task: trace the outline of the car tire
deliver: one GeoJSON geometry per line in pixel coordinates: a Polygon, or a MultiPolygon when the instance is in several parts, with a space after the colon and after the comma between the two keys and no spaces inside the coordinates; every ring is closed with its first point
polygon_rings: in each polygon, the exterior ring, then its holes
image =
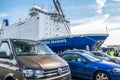
{"type": "Polygon", "coordinates": [[[111,80],[110,76],[108,76],[110,75],[103,71],[99,71],[95,73],[94,78],[93,80],[111,80]]]}
{"type": "Polygon", "coordinates": [[[9,77],[4,80],[16,80],[14,78],[10,77],[9,77]]]}

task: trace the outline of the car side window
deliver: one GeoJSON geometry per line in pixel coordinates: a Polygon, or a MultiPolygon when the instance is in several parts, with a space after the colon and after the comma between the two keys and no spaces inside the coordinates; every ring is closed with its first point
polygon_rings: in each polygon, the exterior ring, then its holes
{"type": "Polygon", "coordinates": [[[97,53],[91,52],[96,56],[98,56],[97,53]]]}
{"type": "Polygon", "coordinates": [[[99,54],[98,52],[99,56],[103,56],[100,52],[99,54]]]}
{"type": "Polygon", "coordinates": [[[72,55],[67,53],[63,53],[65,54],[61,57],[67,61],[71,61],[72,59],[71,60],[72,55]]]}
{"type": "Polygon", "coordinates": [[[97,55],[95,56],[101,56],[100,53],[97,52],[93,54],[97,55]]]}
{"type": "Polygon", "coordinates": [[[61,57],[64,59],[68,61],[76,61],[76,59],[74,58],[76,58],[75,54],[70,53],[66,53],[61,57]]]}
{"type": "Polygon", "coordinates": [[[101,55],[102,57],[106,57],[102,54],[101,55]]]}
{"type": "Polygon", "coordinates": [[[85,59],[79,55],[77,55],[76,62],[83,62],[87,60],[85,59]]]}
{"type": "Polygon", "coordinates": [[[8,57],[10,54],[10,50],[9,46],[7,42],[2,42],[0,46],[0,52],[5,52],[5,53],[8,57]]]}
{"type": "Polygon", "coordinates": [[[78,59],[78,55],[76,54],[74,54],[71,56],[71,60],[75,62],[79,62],[76,60],[78,59]]]}
{"type": "Polygon", "coordinates": [[[83,58],[80,56],[77,57],[77,62],[82,62],[83,58]]]}
{"type": "Polygon", "coordinates": [[[103,55],[104,57],[108,57],[104,54],[103,55]]]}
{"type": "Polygon", "coordinates": [[[76,54],[68,53],[69,54],[65,54],[61,57],[64,59],[68,61],[79,62],[81,62],[82,58],[76,54]]]}

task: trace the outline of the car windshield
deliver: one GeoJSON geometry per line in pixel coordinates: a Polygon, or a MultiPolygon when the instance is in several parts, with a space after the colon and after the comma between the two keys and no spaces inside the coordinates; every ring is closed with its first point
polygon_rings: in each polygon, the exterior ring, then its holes
{"type": "Polygon", "coordinates": [[[54,54],[54,53],[49,47],[42,43],[36,43],[35,41],[29,40],[13,40],[13,42],[14,48],[18,56],[19,55],[32,55],[43,54],[47,55],[54,54]]]}
{"type": "Polygon", "coordinates": [[[80,54],[89,60],[94,62],[99,61],[101,60],[99,59],[98,59],[91,55],[83,53],[84,54],[80,54]]]}
{"type": "Polygon", "coordinates": [[[95,51],[91,52],[92,53],[94,54],[96,53],[98,56],[102,56],[102,57],[109,57],[109,55],[106,53],[98,51],[98,52],[94,52],[95,51]],[[97,54],[97,53],[99,53],[97,54]],[[98,54],[99,54],[99,55],[98,54]]]}
{"type": "Polygon", "coordinates": [[[104,57],[110,57],[107,53],[101,52],[102,55],[104,55],[104,57]]]}

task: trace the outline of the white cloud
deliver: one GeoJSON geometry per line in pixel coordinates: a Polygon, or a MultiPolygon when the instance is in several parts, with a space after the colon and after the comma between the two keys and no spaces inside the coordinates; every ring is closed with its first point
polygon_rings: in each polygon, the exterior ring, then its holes
{"type": "MultiPolygon", "coordinates": [[[[78,34],[83,33],[81,34],[88,33],[97,33],[95,32],[99,33],[99,30],[104,30],[103,29],[103,27],[104,29],[107,24],[107,20],[106,22],[107,18],[108,20],[109,14],[107,14],[103,16],[98,16],[86,18],[81,20],[76,20],[78,21],[72,20],[75,22],[73,23],[79,24],[71,27],[71,32],[74,34],[78,34]],[[80,24],[80,22],[83,22],[83,24],[80,24]]],[[[101,32],[102,31],[100,31],[100,32],[101,32]]],[[[103,32],[104,32],[105,31],[103,31],[103,32]]]]}
{"type": "MultiPolygon", "coordinates": [[[[107,15],[101,16],[92,17],[90,18],[91,17],[84,19],[82,19],[82,21],[80,19],[80,22],[83,22],[85,23],[77,25],[76,26],[72,26],[71,29],[72,34],[91,34],[89,33],[94,34],[108,33],[107,32],[106,27],[106,25],[108,30],[109,36],[106,40],[104,44],[111,45],[120,45],[120,35],[118,35],[120,31],[120,25],[119,27],[120,23],[119,17],[120,17],[120,16],[119,16],[109,17],[109,14],[105,14],[107,15]],[[111,22],[111,20],[114,20],[114,22],[111,22]]],[[[79,23],[78,19],[77,22],[79,23]]]]}
{"type": "Polygon", "coordinates": [[[0,18],[8,16],[6,13],[0,13],[0,18]]]}
{"type": "Polygon", "coordinates": [[[120,0],[112,0],[115,1],[119,2],[120,0]]]}
{"type": "Polygon", "coordinates": [[[98,7],[98,11],[97,9],[98,14],[102,14],[102,9],[104,6],[107,0],[96,0],[96,4],[97,2],[99,6],[98,7]]]}
{"type": "Polygon", "coordinates": [[[16,7],[12,9],[13,10],[9,12],[9,16],[8,20],[9,18],[9,23],[12,24],[13,24],[19,21],[19,19],[23,20],[28,17],[28,11],[29,9],[21,7],[16,7]],[[22,11],[22,12],[21,13],[21,11],[22,11]]]}

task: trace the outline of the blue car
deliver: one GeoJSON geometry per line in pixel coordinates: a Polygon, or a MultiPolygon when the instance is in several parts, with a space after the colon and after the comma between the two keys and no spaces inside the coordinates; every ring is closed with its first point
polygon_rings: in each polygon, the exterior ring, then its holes
{"type": "Polygon", "coordinates": [[[98,59],[86,53],[77,52],[75,51],[76,52],[72,51],[70,52],[69,50],[68,52],[66,51],[60,56],[67,61],[70,67],[72,76],[77,77],[88,79],[93,80],[120,80],[120,65],[116,65],[118,64],[102,61],[101,61],[98,59]]]}

